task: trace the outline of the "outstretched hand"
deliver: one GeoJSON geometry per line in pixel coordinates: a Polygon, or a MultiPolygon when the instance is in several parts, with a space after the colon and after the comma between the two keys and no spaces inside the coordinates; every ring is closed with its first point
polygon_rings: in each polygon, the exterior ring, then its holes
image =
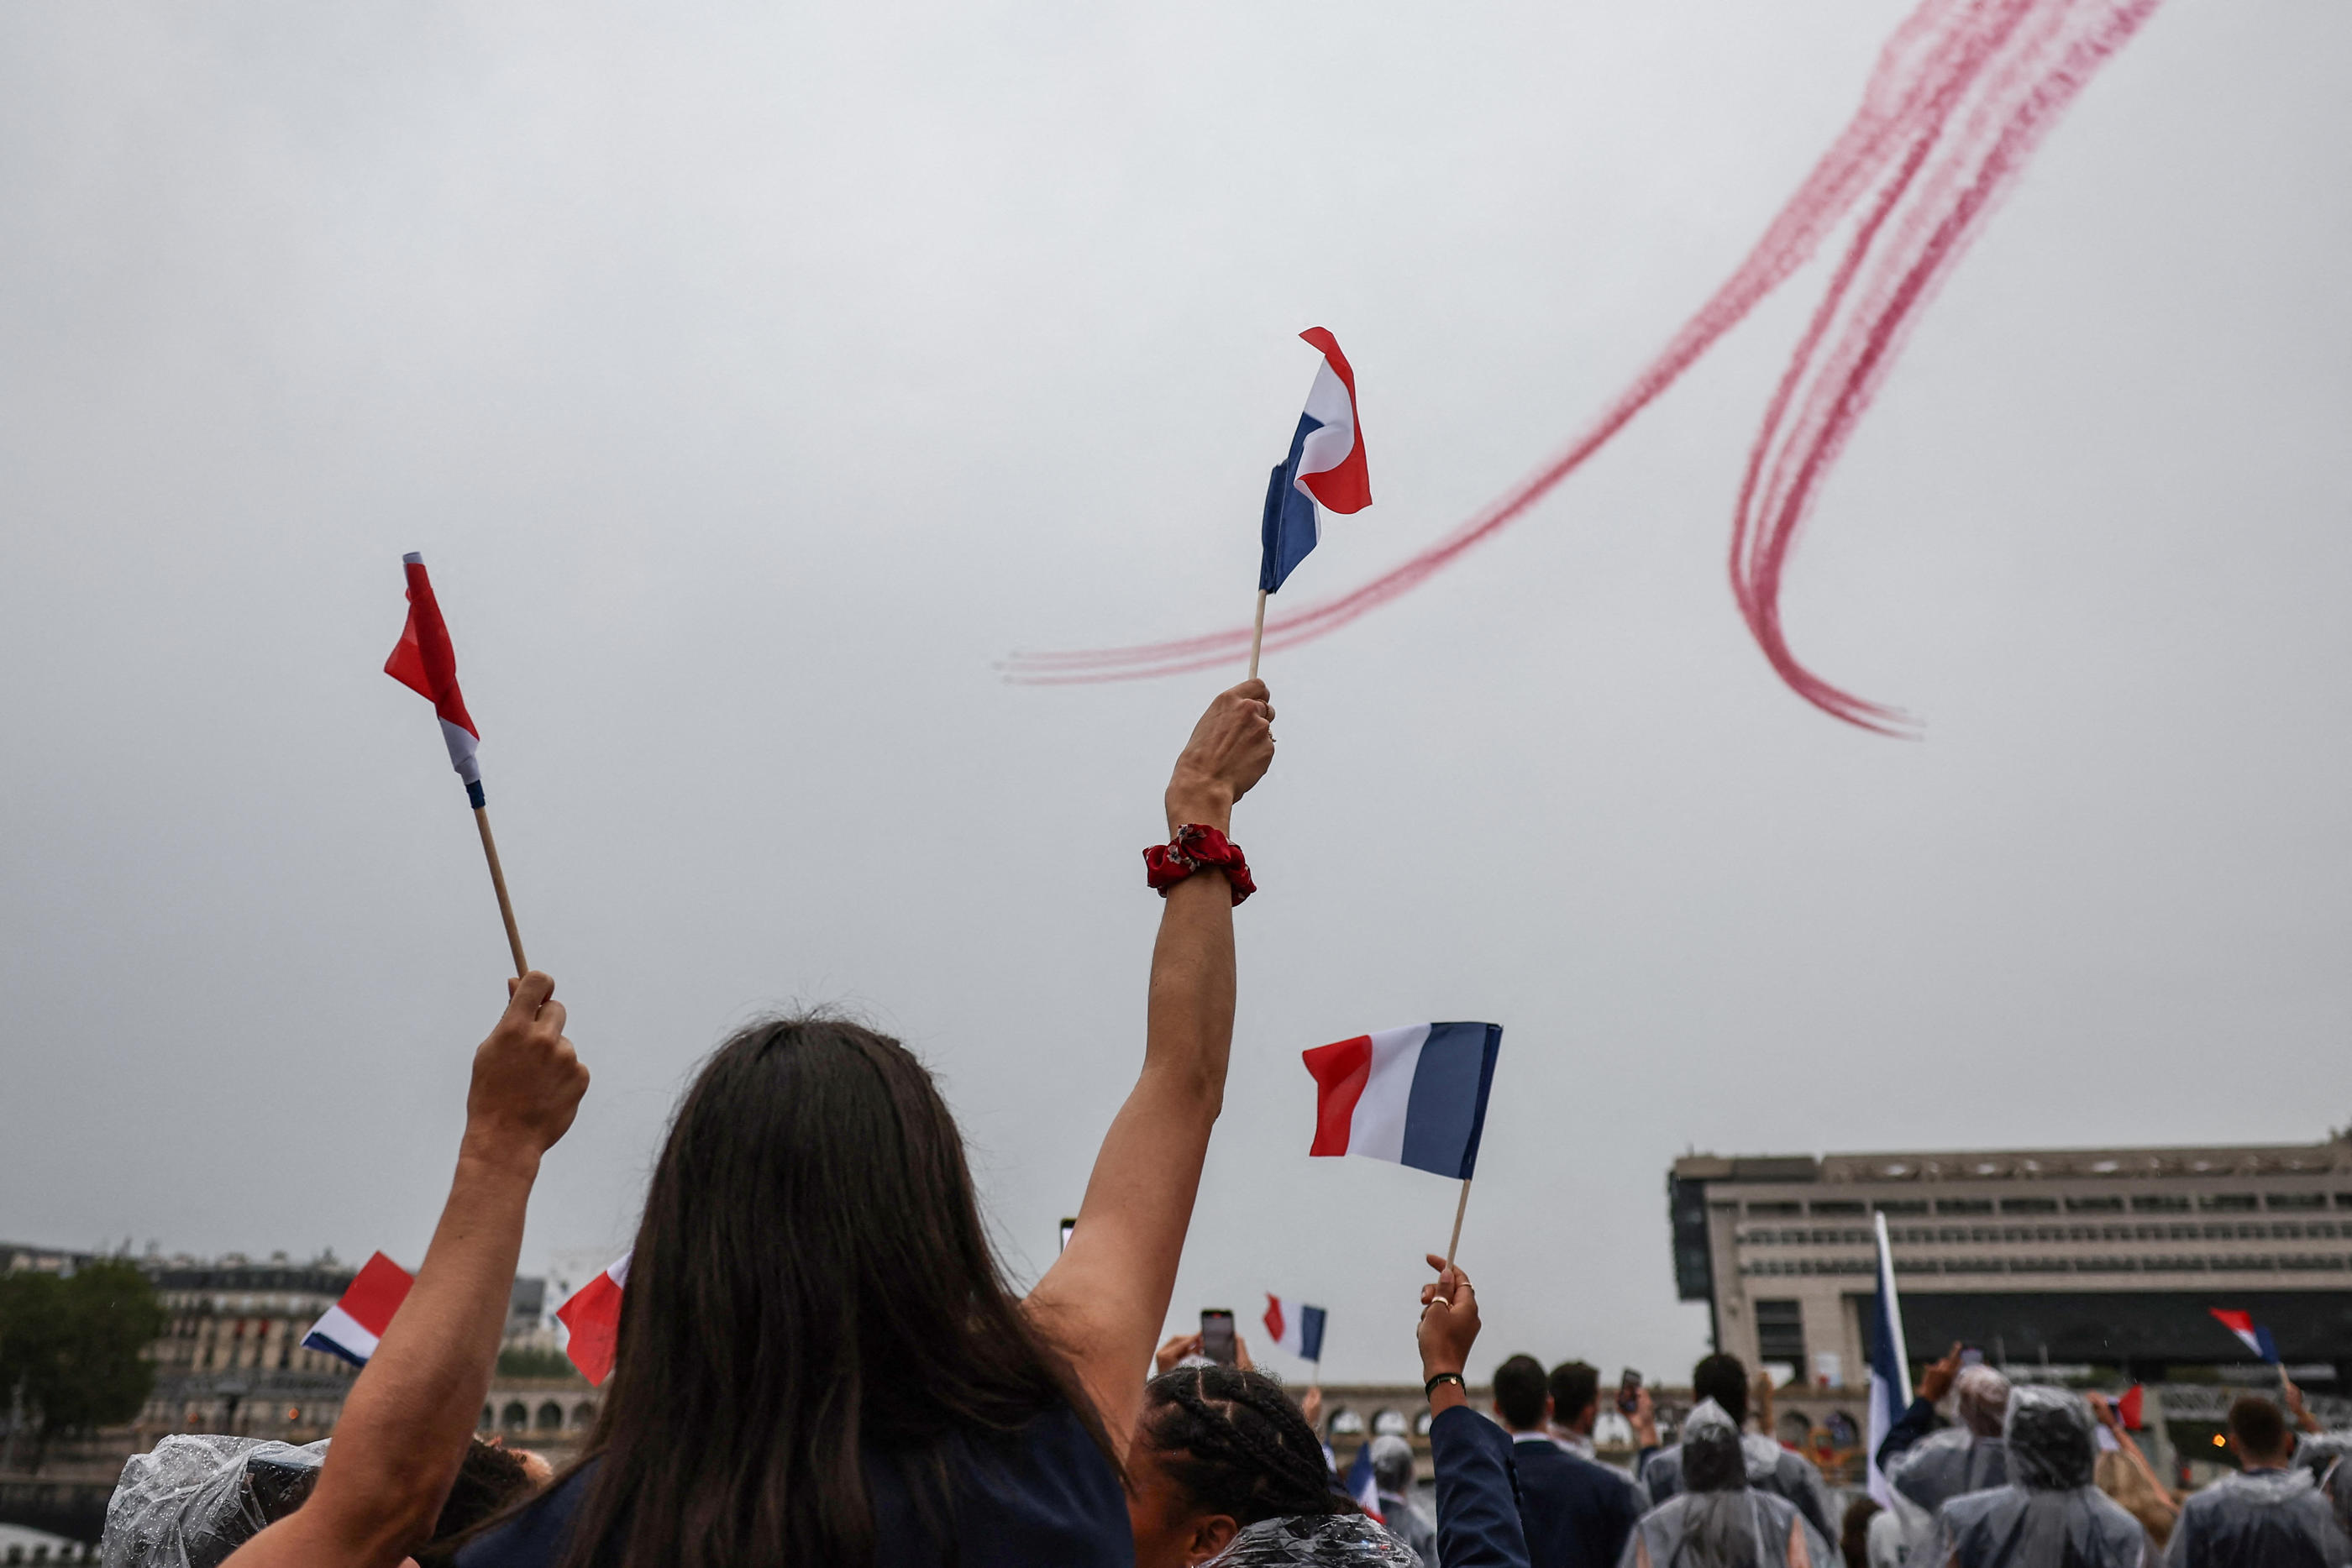
{"type": "Polygon", "coordinates": [[[1202,716],[1175,764],[1164,799],[1171,830],[1187,823],[1199,823],[1226,831],[1233,804],[1259,781],[1270,767],[1276,747],[1270,727],[1275,715],[1265,683],[1252,678],[1219,695],[1202,716]]]}
{"type": "Polygon", "coordinates": [[[1963,1346],[1956,1341],[1946,1355],[1927,1364],[1924,1369],[1916,1392],[1916,1397],[1932,1404],[1939,1402],[1950,1389],[1961,1367],[1963,1346]]]}
{"type": "Polygon", "coordinates": [[[484,1156],[536,1160],[569,1130],[589,1081],[589,1072],[579,1061],[572,1043],[563,1034],[567,1009],[552,998],[553,980],[535,969],[509,983],[509,999],[506,1011],[476,1052],[467,1103],[466,1152],[484,1156]]]}

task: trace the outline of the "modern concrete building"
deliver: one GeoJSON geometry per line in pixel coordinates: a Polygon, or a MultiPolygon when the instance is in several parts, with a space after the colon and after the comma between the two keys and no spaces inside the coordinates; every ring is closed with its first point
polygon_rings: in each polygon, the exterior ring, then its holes
{"type": "Polygon", "coordinates": [[[2195,1377],[2253,1359],[2210,1310],[2244,1310],[2269,1329],[2300,1381],[2352,1388],[2352,1134],[2315,1145],[1747,1156],[1687,1155],[1674,1162],[1667,1187],[1678,1295],[1710,1304],[1716,1345],[1755,1364],[1783,1364],[1809,1382],[1858,1382],[1866,1375],[1865,1308],[1874,1287],[1875,1218],[1887,1223],[1909,1351],[1915,1364],[1961,1341],[2008,1364],[2042,1362],[2112,1368],[2137,1380],[2159,1381],[2178,1368],[2195,1377]]]}

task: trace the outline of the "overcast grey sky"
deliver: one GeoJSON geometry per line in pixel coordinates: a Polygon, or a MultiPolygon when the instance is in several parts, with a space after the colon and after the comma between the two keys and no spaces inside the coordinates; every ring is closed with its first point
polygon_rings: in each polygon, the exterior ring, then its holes
{"type": "MultiPolygon", "coordinates": [[[[1139,879],[1168,761],[1220,676],[1059,692],[1001,685],[1004,651],[1187,634],[1247,613],[1258,501],[1315,366],[1297,330],[1328,325],[1355,360],[1378,506],[1329,525],[1293,592],[1347,588],[1465,516],[1579,428],[1729,269],[1850,111],[1897,0],[1122,6],[1035,0],[948,5],[16,5],[0,12],[0,648],[8,669],[0,898],[0,1237],[419,1258],[449,1173],[470,1050],[499,1007],[505,952],[466,807],[425,705],[379,673],[402,621],[399,552],[423,549],[452,623],[524,936],[558,981],[595,1086],[536,1195],[525,1261],[620,1249],[675,1092],[730,1025],[781,1002],[845,1001],[905,1038],[942,1073],[1014,1267],[1041,1268],[1139,1055],[1153,899],[1139,879]]],[[[1662,1180],[1678,1152],[2316,1138],[2346,1117],[2352,593],[2352,8],[2302,0],[2172,0],[2075,107],[1931,312],[1829,488],[1791,572],[1792,640],[1826,677],[1926,718],[1918,745],[1841,727],[1780,687],[1735,617],[1720,567],[1741,460],[1820,275],[1805,274],[1536,514],[1401,604],[1270,664],[1282,756],[1236,822],[1265,891],[1239,915],[1244,987],[1233,1076],[1172,1315],[1282,1291],[1330,1305],[1329,1376],[1409,1374],[1412,1292],[1453,1211],[1448,1183],[1366,1161],[1310,1161],[1306,1046],[1414,1019],[1495,1018],[1508,1029],[1462,1255],[1481,1282],[1489,1350],[1680,1372],[1703,1346],[1705,1310],[1674,1303],[1662,1180]]]]}

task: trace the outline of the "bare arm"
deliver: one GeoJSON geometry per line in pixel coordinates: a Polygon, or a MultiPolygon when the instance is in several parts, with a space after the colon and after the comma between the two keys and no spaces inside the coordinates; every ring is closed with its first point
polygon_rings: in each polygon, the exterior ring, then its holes
{"type": "MultiPolygon", "coordinates": [[[[1203,870],[1169,890],[1152,959],[1143,1070],[1100,1147],[1068,1246],[1026,1300],[1029,1312],[1069,1356],[1122,1452],[1140,1404],[1140,1379],[1164,1322],[1212,1130],[1221,1109],[1234,1014],[1235,977],[1231,888],[1222,873],[1203,870]]],[[[1227,831],[1234,803],[1262,777],[1272,759],[1271,710],[1263,683],[1249,681],[1219,695],[1201,719],[1173,771],[1164,801],[1170,829],[1195,823],[1227,831]]]]}
{"type": "Polygon", "coordinates": [[[507,1012],[476,1053],[465,1133],[451,1191],[417,1280],[352,1388],[314,1494],[299,1511],[260,1533],[231,1555],[230,1568],[394,1568],[430,1532],[463,1458],[487,1390],[508,1308],[529,1195],[543,1152],[567,1131],[589,1077],[562,1032],[566,1009],[551,999],[552,981],[536,970],[515,982],[507,1012]]]}

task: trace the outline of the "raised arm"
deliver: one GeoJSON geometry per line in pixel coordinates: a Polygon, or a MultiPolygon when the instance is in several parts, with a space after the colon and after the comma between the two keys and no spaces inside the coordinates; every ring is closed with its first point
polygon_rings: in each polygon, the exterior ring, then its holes
{"type": "Polygon", "coordinates": [[[565,1009],[551,999],[552,980],[535,970],[512,983],[507,1011],[475,1054],[465,1134],[451,1191],[416,1281],[352,1389],[314,1494],[300,1510],[261,1532],[228,1558],[228,1568],[393,1568],[429,1534],[461,1463],[488,1385],[508,1307],[529,1197],[543,1153],[567,1131],[589,1079],[563,1032],[565,1009]]]}
{"type": "MultiPolygon", "coordinates": [[[[1169,889],[1152,958],[1143,1070],[1101,1145],[1068,1246],[1027,1298],[1030,1312],[1069,1356],[1122,1452],[1140,1405],[1144,1377],[1167,1312],[1212,1128],[1221,1110],[1234,1020],[1235,988],[1232,889],[1223,873],[1204,868],[1169,889]]],[[[1201,718],[1176,764],[1163,800],[1170,831],[1193,823],[1228,832],[1234,803],[1262,778],[1273,758],[1272,710],[1265,685],[1253,679],[1219,695],[1201,718]]]]}

